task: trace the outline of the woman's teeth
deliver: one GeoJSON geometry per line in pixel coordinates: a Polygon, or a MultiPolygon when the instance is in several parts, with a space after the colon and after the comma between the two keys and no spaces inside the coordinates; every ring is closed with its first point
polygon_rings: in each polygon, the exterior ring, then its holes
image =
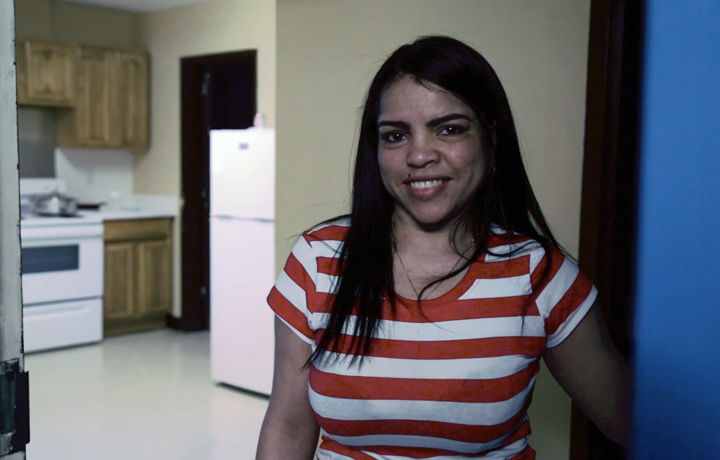
{"type": "Polygon", "coordinates": [[[444,181],[442,180],[428,180],[426,181],[416,181],[410,182],[410,184],[411,188],[418,189],[422,189],[429,188],[441,185],[444,181]]]}

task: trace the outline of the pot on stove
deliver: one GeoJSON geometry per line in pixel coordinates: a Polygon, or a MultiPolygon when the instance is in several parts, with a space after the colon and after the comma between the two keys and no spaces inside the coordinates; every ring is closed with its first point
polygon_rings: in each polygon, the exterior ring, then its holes
{"type": "Polygon", "coordinates": [[[55,192],[48,195],[39,196],[35,200],[34,212],[40,215],[47,216],[74,216],[77,212],[77,200],[71,197],[55,192]]]}

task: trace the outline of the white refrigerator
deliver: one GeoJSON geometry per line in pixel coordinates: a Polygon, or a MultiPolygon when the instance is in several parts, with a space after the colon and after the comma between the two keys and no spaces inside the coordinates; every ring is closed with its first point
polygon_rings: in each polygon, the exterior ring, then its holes
{"type": "Polygon", "coordinates": [[[251,128],[246,130],[215,130],[210,133],[210,288],[211,368],[211,378],[216,381],[263,394],[270,395],[273,367],[274,333],[273,326],[274,314],[267,304],[266,299],[274,283],[275,233],[274,225],[275,181],[275,130],[268,128],[251,128]]]}

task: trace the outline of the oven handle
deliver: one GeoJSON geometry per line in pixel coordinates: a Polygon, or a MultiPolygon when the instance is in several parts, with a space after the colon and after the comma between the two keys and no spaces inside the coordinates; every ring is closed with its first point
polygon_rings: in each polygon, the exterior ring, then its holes
{"type": "Polygon", "coordinates": [[[51,227],[21,228],[21,240],[27,241],[66,239],[82,239],[103,237],[104,231],[104,227],[101,225],[92,225],[88,226],[51,227]]]}

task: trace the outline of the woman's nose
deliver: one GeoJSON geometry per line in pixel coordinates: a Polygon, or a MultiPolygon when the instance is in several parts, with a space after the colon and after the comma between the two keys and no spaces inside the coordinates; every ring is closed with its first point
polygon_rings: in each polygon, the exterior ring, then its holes
{"type": "Polygon", "coordinates": [[[439,153],[434,146],[431,140],[423,136],[421,137],[416,137],[412,138],[407,157],[407,164],[412,167],[417,168],[423,168],[438,161],[439,157],[439,153]]]}

